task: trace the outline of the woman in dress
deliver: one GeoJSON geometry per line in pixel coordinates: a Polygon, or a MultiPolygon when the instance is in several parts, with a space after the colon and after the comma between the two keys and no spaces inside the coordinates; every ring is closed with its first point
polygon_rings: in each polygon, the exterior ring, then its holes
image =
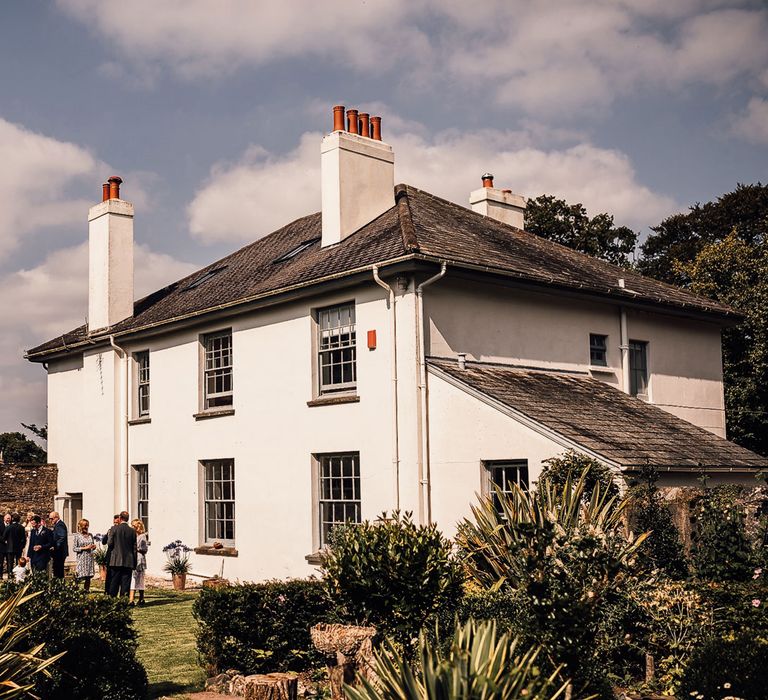
{"type": "Polygon", "coordinates": [[[95,571],[93,551],[98,547],[89,531],[89,521],[86,519],[81,519],[78,523],[77,528],[77,532],[74,536],[73,545],[74,552],[76,553],[76,570],[75,575],[78,582],[82,580],[84,584],[84,589],[87,593],[90,589],[91,579],[93,578],[95,571]]]}
{"type": "Polygon", "coordinates": [[[148,539],[143,522],[139,519],[135,519],[130,523],[137,535],[137,540],[136,544],[137,550],[136,567],[133,572],[131,583],[129,598],[130,604],[133,605],[136,591],[139,597],[138,603],[139,607],[144,605],[146,558],[146,554],[148,550],[148,539]]]}

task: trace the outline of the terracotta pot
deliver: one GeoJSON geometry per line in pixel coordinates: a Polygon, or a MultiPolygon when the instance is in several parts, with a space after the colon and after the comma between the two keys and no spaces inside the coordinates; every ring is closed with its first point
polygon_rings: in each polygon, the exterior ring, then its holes
{"type": "Polygon", "coordinates": [[[186,580],[186,574],[173,574],[172,578],[173,582],[173,588],[176,590],[185,590],[186,580]]]}
{"type": "Polygon", "coordinates": [[[101,581],[106,582],[107,574],[107,567],[103,565],[99,565],[99,574],[101,581]]]}

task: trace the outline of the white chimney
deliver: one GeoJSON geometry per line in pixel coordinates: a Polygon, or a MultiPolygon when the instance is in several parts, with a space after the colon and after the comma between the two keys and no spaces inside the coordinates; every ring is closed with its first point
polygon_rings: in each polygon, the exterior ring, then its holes
{"type": "Polygon", "coordinates": [[[323,138],[321,149],[322,234],[322,247],[338,243],[394,206],[394,156],[392,147],[381,141],[381,119],[364,113],[358,114],[357,110],[348,110],[345,130],[344,106],[335,106],[334,111],[334,131],[323,138]]]}
{"type": "Polygon", "coordinates": [[[473,211],[524,230],[524,220],[526,205],[526,201],[524,197],[512,193],[511,190],[494,188],[493,183],[494,176],[489,173],[482,175],[483,187],[470,193],[470,204],[473,211]]]}
{"type": "Polygon", "coordinates": [[[103,201],[89,209],[89,285],[88,332],[109,327],[133,315],[134,290],[133,231],[134,208],[132,204],[119,198],[121,178],[114,176],[103,187],[103,201]]]}

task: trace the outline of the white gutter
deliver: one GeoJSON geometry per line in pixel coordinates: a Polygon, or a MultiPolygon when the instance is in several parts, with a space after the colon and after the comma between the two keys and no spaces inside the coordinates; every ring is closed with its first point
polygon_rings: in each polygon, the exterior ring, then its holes
{"type": "Polygon", "coordinates": [[[379,277],[379,266],[374,265],[372,269],[375,282],[389,293],[388,303],[390,314],[391,372],[392,386],[392,467],[393,471],[395,504],[396,509],[400,510],[400,467],[398,405],[398,378],[397,355],[396,297],[393,289],[379,277]]]}
{"type": "Polygon", "coordinates": [[[447,262],[443,261],[440,272],[421,283],[416,289],[417,301],[415,319],[418,383],[417,440],[417,468],[419,483],[419,495],[420,523],[425,524],[432,523],[431,508],[431,479],[429,453],[428,422],[428,407],[426,387],[426,375],[425,342],[423,328],[424,319],[423,310],[423,289],[445,276],[447,269],[447,262]]]}
{"type": "Polygon", "coordinates": [[[128,355],[126,351],[115,343],[114,336],[110,335],[109,340],[112,347],[118,354],[121,360],[120,365],[121,376],[120,387],[120,411],[121,415],[120,428],[121,463],[120,468],[121,475],[120,484],[120,497],[119,504],[120,510],[129,511],[129,505],[130,481],[128,442],[128,423],[129,415],[128,411],[129,395],[129,372],[128,355]]]}

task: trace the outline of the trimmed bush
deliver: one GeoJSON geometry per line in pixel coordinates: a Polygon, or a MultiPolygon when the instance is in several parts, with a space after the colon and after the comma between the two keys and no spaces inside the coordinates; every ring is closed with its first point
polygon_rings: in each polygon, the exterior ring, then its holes
{"type": "Polygon", "coordinates": [[[694,651],[683,676],[680,697],[701,698],[717,700],[728,697],[743,698],[751,700],[768,700],[768,641],[747,634],[731,638],[714,638],[709,640],[694,651]]]}
{"type": "Polygon", "coordinates": [[[441,611],[455,608],[461,597],[463,575],[461,566],[453,555],[451,543],[439,532],[434,524],[421,526],[414,523],[409,513],[394,512],[390,518],[383,516],[375,522],[367,521],[357,525],[335,528],[332,533],[331,544],[323,563],[326,584],[342,620],[357,624],[372,624],[407,650],[418,636],[421,629],[441,611]]]}
{"type": "Polygon", "coordinates": [[[617,497],[620,493],[613,474],[608,466],[599,461],[584,454],[569,450],[561,455],[544,461],[544,468],[540,476],[539,484],[545,479],[560,487],[564,486],[566,482],[576,483],[583,474],[584,481],[583,500],[590,501],[597,485],[601,493],[607,494],[609,498],[617,497]]]}
{"type": "Polygon", "coordinates": [[[193,613],[199,623],[197,648],[207,672],[213,674],[234,669],[246,675],[276,671],[301,671],[324,663],[324,659],[313,649],[309,629],[313,624],[330,620],[332,607],[323,582],[314,579],[241,584],[228,587],[203,588],[194,604],[193,613]]]}
{"type": "MultiPolygon", "coordinates": [[[[147,695],[147,679],[145,670],[136,658],[137,636],[133,627],[131,613],[126,601],[99,595],[88,595],[72,581],[53,579],[38,575],[27,579],[28,591],[41,593],[16,609],[13,622],[25,626],[46,615],[42,626],[45,645],[41,653],[45,658],[66,651],[64,655],[49,667],[50,676],[39,675],[36,679],[34,693],[47,700],[101,700],[106,697],[115,700],[142,700],[147,695]]],[[[0,599],[10,599],[21,588],[21,584],[9,583],[0,588],[0,599]]]]}

